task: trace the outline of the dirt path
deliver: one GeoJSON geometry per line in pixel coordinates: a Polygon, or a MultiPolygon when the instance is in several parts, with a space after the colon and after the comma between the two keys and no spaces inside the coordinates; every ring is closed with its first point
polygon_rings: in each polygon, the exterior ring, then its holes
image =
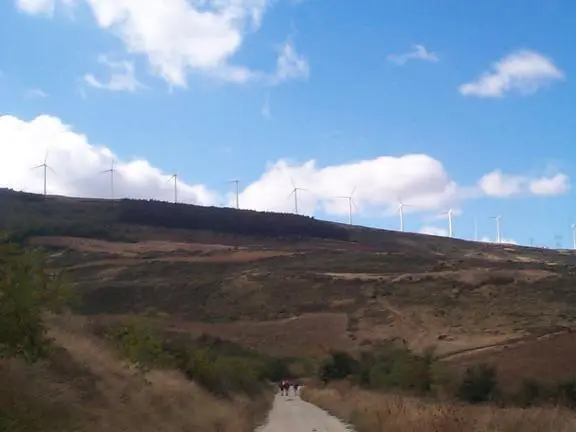
{"type": "Polygon", "coordinates": [[[266,424],[255,430],[255,432],[352,432],[353,430],[345,425],[337,419],[321,409],[309,403],[304,401],[297,396],[283,396],[277,395],[270,413],[266,424]]]}

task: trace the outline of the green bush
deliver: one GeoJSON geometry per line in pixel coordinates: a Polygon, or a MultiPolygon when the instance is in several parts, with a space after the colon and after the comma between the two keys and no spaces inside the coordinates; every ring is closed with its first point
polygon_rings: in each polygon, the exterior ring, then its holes
{"type": "Polygon", "coordinates": [[[52,346],[51,341],[46,335],[47,329],[43,319],[44,312],[50,312],[59,313],[74,298],[70,286],[65,281],[61,274],[50,274],[46,268],[44,255],[37,251],[24,249],[20,246],[4,241],[0,244],[0,357],[20,357],[29,362],[34,362],[48,355],[52,346]]]}
{"type": "Polygon", "coordinates": [[[483,363],[467,368],[458,390],[457,396],[461,399],[472,404],[487,402],[495,399],[497,392],[497,376],[495,368],[487,364],[483,363]]]}
{"type": "Polygon", "coordinates": [[[157,332],[147,323],[145,319],[137,317],[130,317],[120,324],[111,328],[107,334],[107,338],[112,341],[119,351],[121,356],[136,366],[143,372],[152,368],[160,368],[169,366],[175,362],[172,356],[164,350],[163,341],[157,332]]]}
{"type": "Polygon", "coordinates": [[[357,372],[359,368],[359,362],[348,353],[341,351],[336,351],[331,353],[330,357],[321,365],[319,373],[321,379],[325,382],[332,380],[338,380],[343,379],[357,372]]]}

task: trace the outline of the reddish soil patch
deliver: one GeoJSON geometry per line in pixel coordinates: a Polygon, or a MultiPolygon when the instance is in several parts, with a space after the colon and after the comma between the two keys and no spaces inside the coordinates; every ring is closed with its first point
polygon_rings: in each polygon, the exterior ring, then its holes
{"type": "Polygon", "coordinates": [[[456,356],[448,361],[462,370],[471,365],[485,362],[493,365],[497,368],[500,382],[506,388],[517,388],[525,378],[537,379],[546,382],[554,382],[560,379],[569,378],[576,376],[576,338],[576,333],[567,332],[554,334],[531,339],[533,340],[524,339],[517,342],[501,346],[491,350],[487,349],[480,349],[474,353],[468,353],[464,356],[456,356]]]}

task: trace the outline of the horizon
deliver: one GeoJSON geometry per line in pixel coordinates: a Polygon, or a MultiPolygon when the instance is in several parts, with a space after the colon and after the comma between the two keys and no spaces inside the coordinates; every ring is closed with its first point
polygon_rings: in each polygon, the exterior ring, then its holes
{"type": "Polygon", "coordinates": [[[569,17],[576,13],[576,4],[563,0],[486,1],[481,4],[438,5],[426,0],[367,2],[361,7],[318,0],[210,0],[201,6],[190,0],[109,3],[103,0],[11,0],[0,5],[0,111],[0,186],[35,193],[44,192],[42,169],[32,170],[46,158],[53,171],[48,173],[47,194],[105,199],[111,195],[108,170],[115,167],[114,196],[172,201],[176,173],[179,202],[234,207],[236,196],[231,179],[239,180],[239,207],[261,211],[294,212],[293,187],[308,189],[298,193],[298,213],[346,225],[350,214],[346,197],[354,193],[353,225],[399,231],[398,202],[405,202],[404,231],[448,236],[447,210],[454,209],[453,237],[474,241],[477,226],[479,241],[496,241],[495,215],[501,215],[504,242],[567,249],[572,245],[575,214],[571,176],[574,169],[571,125],[575,110],[576,90],[571,78],[576,66],[566,35],[575,33],[569,17]]]}

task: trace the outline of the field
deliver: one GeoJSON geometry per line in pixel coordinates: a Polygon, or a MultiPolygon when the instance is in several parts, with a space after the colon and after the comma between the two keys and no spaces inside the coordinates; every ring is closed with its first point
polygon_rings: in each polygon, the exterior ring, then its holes
{"type": "Polygon", "coordinates": [[[576,432],[576,419],[571,411],[549,407],[524,409],[515,408],[505,409],[489,406],[467,406],[438,402],[428,402],[414,398],[371,393],[347,386],[342,386],[325,389],[308,389],[303,393],[304,398],[354,425],[358,432],[475,432],[497,431],[502,432],[550,432],[576,432]]]}
{"type": "Polygon", "coordinates": [[[418,352],[434,345],[437,354],[458,367],[485,360],[495,363],[512,386],[527,376],[541,376],[552,380],[576,374],[569,361],[576,318],[576,255],[572,252],[470,242],[460,240],[334,224],[300,216],[178,205],[158,202],[93,200],[38,196],[0,190],[0,206],[7,210],[0,215],[0,226],[10,230],[20,240],[46,249],[52,267],[64,270],[82,298],[74,313],[101,319],[113,319],[129,314],[145,314],[170,329],[189,334],[209,333],[271,354],[321,357],[334,348],[352,351],[382,341],[395,340],[418,352]]]}

